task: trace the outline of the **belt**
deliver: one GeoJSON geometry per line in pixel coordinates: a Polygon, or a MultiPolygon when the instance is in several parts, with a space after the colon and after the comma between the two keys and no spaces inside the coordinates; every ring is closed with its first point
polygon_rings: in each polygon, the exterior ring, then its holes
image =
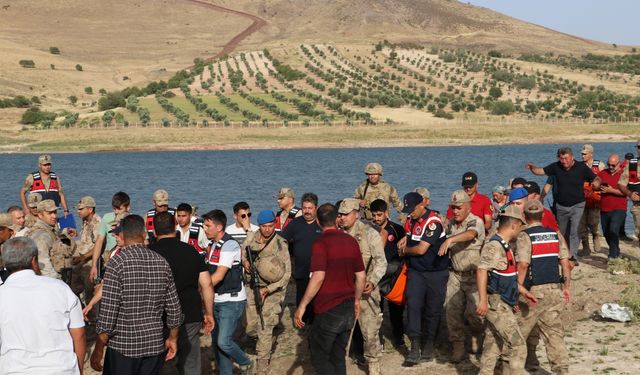
{"type": "Polygon", "coordinates": [[[530,290],[532,291],[535,290],[540,290],[559,289],[563,289],[563,284],[561,283],[549,283],[551,284],[533,285],[530,290]]]}
{"type": "Polygon", "coordinates": [[[450,271],[459,276],[471,276],[475,274],[475,270],[462,271],[450,270],[450,271]]]}

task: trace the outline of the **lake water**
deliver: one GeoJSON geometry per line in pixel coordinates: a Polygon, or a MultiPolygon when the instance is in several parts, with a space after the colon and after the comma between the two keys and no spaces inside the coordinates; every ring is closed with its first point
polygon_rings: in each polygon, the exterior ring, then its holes
{"type": "MultiPolygon", "coordinates": [[[[318,149],[157,152],[132,152],[69,154],[52,154],[54,170],[60,177],[72,211],[80,197],[91,194],[97,201],[97,212],[101,215],[110,211],[111,195],[120,190],[128,193],[132,200],[132,213],[144,214],[152,205],[151,198],[154,191],[161,188],[170,192],[170,205],[175,206],[182,201],[197,205],[201,214],[215,208],[223,209],[230,217],[233,204],[244,199],[250,204],[255,215],[261,209],[278,209],[274,196],[280,186],[289,186],[295,189],[297,200],[305,192],[315,192],[322,203],[333,202],[352,195],[356,186],[364,179],[363,169],[367,162],[380,162],[384,168],[384,179],[396,187],[401,196],[417,186],[425,186],[431,190],[432,209],[445,210],[451,192],[459,188],[462,173],[473,170],[479,177],[479,190],[488,196],[494,184],[506,185],[511,177],[520,176],[537,181],[542,187],[546,179],[532,174],[522,166],[529,160],[540,167],[554,161],[556,150],[563,145],[551,144],[530,145],[500,145],[494,146],[318,149]]],[[[3,211],[10,206],[19,203],[18,192],[27,174],[37,169],[37,154],[0,154],[0,207],[3,211]]],[[[635,151],[635,143],[594,143],[596,160],[606,160],[610,153],[624,154],[635,151]]],[[[581,145],[570,145],[578,157],[581,145]]],[[[396,213],[392,213],[393,220],[397,218],[396,213]]]]}

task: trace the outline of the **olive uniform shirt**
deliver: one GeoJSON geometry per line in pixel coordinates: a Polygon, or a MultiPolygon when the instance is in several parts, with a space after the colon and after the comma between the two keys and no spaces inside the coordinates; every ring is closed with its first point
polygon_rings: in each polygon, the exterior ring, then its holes
{"type": "Polygon", "coordinates": [[[386,274],[387,263],[382,240],[379,233],[369,225],[357,220],[353,226],[346,232],[357,240],[365,267],[366,277],[367,281],[371,282],[375,286],[377,286],[382,277],[386,274]]]}
{"type": "Polygon", "coordinates": [[[449,237],[471,230],[476,231],[477,235],[472,240],[453,244],[450,246],[449,251],[453,270],[460,272],[475,270],[480,260],[480,251],[483,245],[485,237],[485,229],[483,220],[470,213],[459,225],[453,219],[447,223],[446,232],[449,237]]]}
{"type": "MultiPolygon", "coordinates": [[[[90,220],[86,221],[83,220],[82,229],[80,233],[80,240],[75,243],[77,243],[76,252],[74,255],[84,255],[88,253],[93,251],[96,240],[100,233],[100,229],[101,219],[96,213],[90,220]]],[[[91,266],[92,262],[90,259],[88,262],[84,263],[84,266],[91,266]]]]}
{"type": "MultiPolygon", "coordinates": [[[[368,204],[377,199],[382,199],[389,205],[395,207],[400,214],[403,207],[402,202],[395,188],[385,181],[381,180],[375,185],[369,183],[367,187],[367,179],[355,189],[354,198],[362,200],[363,199],[367,200],[368,204]],[[366,190],[366,196],[365,193],[365,188],[366,190]]],[[[365,219],[370,220],[372,219],[372,215],[368,206],[361,211],[365,219]]]]}
{"type": "Polygon", "coordinates": [[[508,260],[503,246],[497,241],[488,241],[484,246],[481,253],[480,257],[480,261],[478,265],[478,269],[483,269],[488,271],[497,270],[505,270],[508,265],[508,260]]]}
{"type": "Polygon", "coordinates": [[[249,232],[243,244],[242,257],[243,260],[247,260],[246,255],[246,248],[247,246],[251,247],[252,251],[260,254],[253,260],[257,262],[260,257],[277,256],[283,263],[285,269],[283,277],[278,281],[273,283],[269,283],[261,277],[260,278],[261,284],[269,290],[269,293],[273,293],[278,291],[285,290],[291,276],[291,261],[288,249],[288,242],[274,232],[274,237],[265,248],[263,242],[259,242],[262,238],[262,237],[258,230],[257,232],[249,232]]]}

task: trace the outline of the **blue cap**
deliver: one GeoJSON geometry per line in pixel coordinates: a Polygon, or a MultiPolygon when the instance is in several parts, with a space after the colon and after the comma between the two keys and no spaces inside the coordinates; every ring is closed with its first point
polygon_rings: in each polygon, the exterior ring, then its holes
{"type": "Polygon", "coordinates": [[[415,192],[410,192],[405,195],[403,201],[403,206],[402,213],[404,213],[409,214],[415,210],[416,206],[423,202],[423,198],[419,193],[415,192]]]}
{"type": "Polygon", "coordinates": [[[258,213],[257,221],[258,225],[260,225],[268,223],[275,221],[275,215],[273,211],[269,210],[264,210],[258,213]]]}
{"type": "Polygon", "coordinates": [[[528,191],[524,188],[520,187],[519,188],[513,189],[510,194],[509,197],[509,202],[512,202],[519,199],[525,198],[529,195],[528,191]]]}

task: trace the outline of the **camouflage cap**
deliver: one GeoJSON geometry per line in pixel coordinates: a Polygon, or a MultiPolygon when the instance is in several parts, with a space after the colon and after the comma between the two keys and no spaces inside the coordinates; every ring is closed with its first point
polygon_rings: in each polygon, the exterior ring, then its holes
{"type": "Polygon", "coordinates": [[[38,203],[42,201],[42,195],[38,193],[30,193],[27,197],[27,203],[28,207],[32,208],[36,208],[38,203]]]}
{"type": "Polygon", "coordinates": [[[90,196],[84,196],[86,197],[82,197],[77,205],[77,209],[81,209],[89,207],[90,208],[94,208],[96,207],[96,203],[94,199],[90,196]]]}
{"type": "Polygon", "coordinates": [[[359,204],[359,200],[354,198],[344,198],[339,206],[338,213],[343,214],[348,214],[354,210],[358,211],[360,207],[359,204]]]}
{"type": "Polygon", "coordinates": [[[423,187],[416,187],[413,191],[419,194],[424,198],[430,198],[430,192],[427,188],[423,187]]]}
{"type": "Polygon", "coordinates": [[[364,169],[364,173],[368,175],[375,174],[383,175],[383,167],[378,163],[373,162],[375,163],[368,163],[364,169]]]}
{"type": "Polygon", "coordinates": [[[0,227],[4,227],[8,228],[13,229],[13,222],[11,214],[5,213],[0,213],[0,227]]]}
{"type": "Polygon", "coordinates": [[[40,155],[38,159],[40,165],[41,164],[51,164],[52,162],[52,158],[50,155],[46,155],[40,155]]]}
{"type": "Polygon", "coordinates": [[[457,190],[452,193],[449,205],[458,207],[465,203],[469,203],[471,200],[468,194],[463,190],[457,190]]]}
{"type": "Polygon", "coordinates": [[[56,206],[54,201],[50,199],[47,199],[42,201],[37,204],[37,208],[38,212],[50,212],[57,211],[58,207],[56,206]]]}
{"type": "Polygon", "coordinates": [[[281,198],[288,197],[295,199],[295,194],[293,189],[289,187],[281,187],[277,193],[275,197],[279,199],[281,198]]]}
{"type": "Polygon", "coordinates": [[[594,151],[594,147],[590,144],[586,144],[582,146],[581,153],[586,153],[584,152],[593,153],[594,151]]]}
{"type": "Polygon", "coordinates": [[[510,217],[518,219],[524,224],[525,222],[522,212],[519,208],[513,205],[507,205],[504,209],[500,211],[499,216],[504,217],[510,217]]]}
{"type": "Polygon", "coordinates": [[[533,214],[540,213],[544,211],[544,207],[541,201],[537,199],[531,199],[526,202],[523,209],[525,214],[533,214]]]}
{"type": "Polygon", "coordinates": [[[162,189],[155,191],[153,195],[153,200],[157,206],[169,205],[169,196],[168,192],[162,189]]]}
{"type": "Polygon", "coordinates": [[[257,271],[262,279],[269,283],[274,283],[280,281],[284,277],[285,271],[285,265],[283,261],[277,256],[268,256],[266,257],[259,257],[256,266],[257,271]]]}

